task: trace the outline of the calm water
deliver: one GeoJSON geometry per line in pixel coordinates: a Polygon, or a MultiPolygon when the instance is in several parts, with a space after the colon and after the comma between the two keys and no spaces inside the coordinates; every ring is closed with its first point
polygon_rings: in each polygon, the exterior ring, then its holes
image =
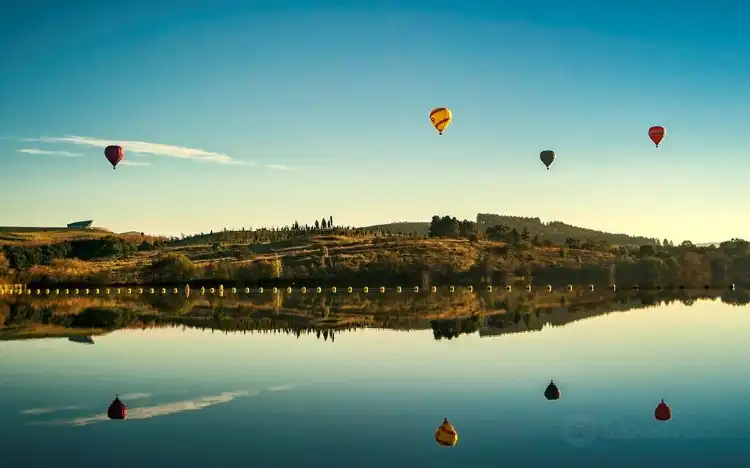
{"type": "Polygon", "coordinates": [[[749,466],[750,406],[747,402],[750,309],[701,300],[690,307],[680,303],[605,315],[535,332],[496,336],[464,335],[452,340],[434,340],[432,330],[407,332],[368,330],[337,333],[335,343],[308,335],[226,333],[174,328],[117,331],[97,338],[93,346],[60,339],[0,342],[0,450],[13,468],[59,466],[161,467],[245,466],[405,467],[424,466],[466,467],[599,466],[619,467],[676,465],[684,467],[749,466]],[[446,416],[459,431],[460,443],[452,449],[435,446],[432,433],[446,416]],[[110,422],[103,415],[114,394],[119,392],[130,408],[129,420],[110,422]],[[673,407],[673,421],[656,423],[652,412],[662,397],[673,407]],[[545,401],[541,393],[552,378],[564,394],[558,402],[545,401]]]}

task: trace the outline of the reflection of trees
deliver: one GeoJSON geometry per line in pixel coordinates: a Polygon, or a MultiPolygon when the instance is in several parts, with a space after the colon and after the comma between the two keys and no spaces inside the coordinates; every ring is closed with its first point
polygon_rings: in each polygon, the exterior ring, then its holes
{"type": "Polygon", "coordinates": [[[450,339],[456,338],[462,334],[469,334],[477,332],[480,327],[480,316],[472,316],[467,318],[438,320],[433,320],[429,323],[433,331],[433,335],[436,340],[439,340],[443,338],[450,339]]]}
{"type": "Polygon", "coordinates": [[[604,292],[542,293],[499,294],[491,293],[441,295],[437,294],[342,294],[272,295],[248,297],[227,296],[148,296],[138,299],[130,297],[119,300],[93,298],[45,299],[22,297],[0,302],[0,338],[10,336],[11,331],[32,324],[47,324],[70,328],[109,330],[124,328],[182,327],[231,333],[281,333],[298,336],[312,335],[332,342],[339,333],[362,328],[374,328],[396,330],[432,330],[435,339],[449,339],[479,331],[482,336],[540,330],[546,325],[557,326],[617,311],[658,306],[678,302],[689,305],[703,299],[719,299],[726,304],[743,305],[750,303],[750,295],[741,291],[723,291],[720,296],[704,290],[604,292]]]}

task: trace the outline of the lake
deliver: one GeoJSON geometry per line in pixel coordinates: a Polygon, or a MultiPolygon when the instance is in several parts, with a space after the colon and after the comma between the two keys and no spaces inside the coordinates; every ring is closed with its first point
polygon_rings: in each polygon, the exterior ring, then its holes
{"type": "MultiPolygon", "coordinates": [[[[750,406],[747,402],[750,310],[739,301],[693,298],[666,302],[644,295],[570,299],[500,295],[494,299],[477,293],[444,299],[407,299],[385,314],[390,325],[365,323],[389,305],[359,296],[344,300],[284,298],[265,309],[237,301],[233,303],[173,304],[168,310],[154,301],[143,301],[138,310],[157,307],[162,315],[180,316],[147,323],[143,317],[133,325],[103,333],[91,330],[93,345],[84,340],[51,317],[83,314],[72,299],[38,299],[4,305],[6,341],[0,341],[0,426],[4,466],[25,467],[104,465],[112,467],[208,466],[215,464],[238,466],[414,467],[418,466],[473,467],[598,466],[618,467],[678,465],[682,467],[749,466],[750,406]],[[432,436],[444,417],[453,423],[461,439],[455,447],[438,447],[432,436]],[[104,413],[118,392],[130,409],[126,421],[109,421],[104,413]],[[653,410],[662,398],[673,408],[672,421],[656,422],[653,410]],[[449,314],[477,303],[483,314],[473,321],[449,314]],[[559,401],[547,401],[542,393],[552,378],[563,393],[559,401]],[[209,323],[232,323],[223,328],[194,322],[200,307],[210,308],[209,323]],[[41,331],[62,337],[30,339],[41,331]],[[498,302],[504,304],[503,314],[491,315],[498,302]],[[306,299],[309,312],[294,312],[306,299]],[[345,318],[366,317],[357,323],[345,318]]],[[[101,315],[104,304],[86,305],[101,315]]],[[[85,330],[103,326],[86,322],[85,330]]]]}

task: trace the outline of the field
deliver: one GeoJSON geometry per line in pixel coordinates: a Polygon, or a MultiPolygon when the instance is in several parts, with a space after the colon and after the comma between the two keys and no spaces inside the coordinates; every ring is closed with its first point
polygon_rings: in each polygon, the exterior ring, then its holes
{"type": "MultiPolygon", "coordinates": [[[[181,255],[187,258],[197,273],[196,280],[221,281],[255,281],[263,279],[249,272],[263,263],[281,262],[283,272],[278,275],[292,281],[306,278],[315,282],[337,278],[346,282],[359,272],[367,272],[373,277],[382,278],[388,287],[394,281],[419,281],[419,270],[427,270],[437,274],[464,275],[476,270],[481,262],[487,263],[482,268],[500,268],[512,272],[522,264],[549,266],[592,264],[603,264],[615,258],[609,250],[568,249],[564,258],[560,254],[560,247],[530,246],[511,258],[506,255],[506,245],[502,242],[456,239],[374,235],[359,233],[351,235],[302,235],[282,241],[263,243],[237,242],[241,237],[226,232],[221,235],[234,241],[221,243],[215,235],[197,239],[176,240],[138,251],[126,258],[107,258],[85,261],[70,258],[53,260],[50,264],[32,266],[18,282],[26,283],[40,281],[58,283],[82,281],[86,283],[107,284],[149,281],[142,275],[155,260],[165,254],[181,255]]],[[[56,229],[32,231],[6,230],[5,235],[14,236],[12,240],[0,238],[0,244],[33,245],[113,235],[139,244],[150,238],[129,234],[114,234],[102,231],[56,229]]]]}
{"type": "Polygon", "coordinates": [[[60,242],[81,239],[89,239],[101,237],[114,234],[110,231],[102,228],[80,229],[74,229],[55,227],[0,227],[0,243],[37,243],[39,244],[60,242]]]}

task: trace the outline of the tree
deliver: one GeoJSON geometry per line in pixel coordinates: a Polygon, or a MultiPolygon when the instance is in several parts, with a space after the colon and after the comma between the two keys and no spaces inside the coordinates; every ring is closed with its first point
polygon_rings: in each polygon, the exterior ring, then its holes
{"type": "Polygon", "coordinates": [[[512,228],[507,238],[508,243],[509,243],[514,246],[519,244],[521,240],[521,234],[514,228],[512,228]]]}
{"type": "Polygon", "coordinates": [[[656,255],[656,250],[654,246],[652,245],[641,245],[639,248],[639,253],[641,257],[651,257],[656,255]]]}
{"type": "Polygon", "coordinates": [[[454,217],[445,216],[441,218],[438,216],[433,216],[430,226],[428,234],[429,237],[460,237],[461,225],[459,221],[454,217]]]}
{"type": "Polygon", "coordinates": [[[283,273],[283,264],[280,258],[277,256],[268,262],[271,268],[271,279],[277,279],[281,277],[283,273]]]}
{"type": "Polygon", "coordinates": [[[318,220],[316,220],[314,224],[314,228],[315,230],[319,230],[320,228],[320,224],[318,220]]]}
{"type": "Polygon", "coordinates": [[[500,224],[487,228],[486,233],[487,238],[491,240],[500,241],[506,241],[512,229],[509,226],[500,224]]]}
{"type": "Polygon", "coordinates": [[[195,278],[196,269],[194,265],[186,256],[179,254],[168,254],[159,258],[155,261],[146,269],[146,273],[150,280],[156,284],[175,283],[180,283],[189,281],[195,278]]]}

